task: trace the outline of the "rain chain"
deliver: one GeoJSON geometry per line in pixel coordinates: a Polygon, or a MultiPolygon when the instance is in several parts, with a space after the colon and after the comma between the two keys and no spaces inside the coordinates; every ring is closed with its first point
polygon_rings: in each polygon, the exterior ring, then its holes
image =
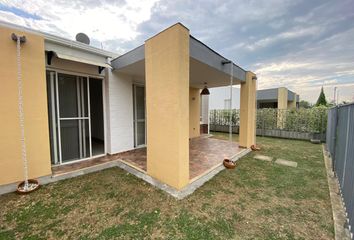
{"type": "Polygon", "coordinates": [[[17,69],[18,91],[18,100],[19,120],[21,136],[20,141],[21,139],[21,152],[24,170],[24,179],[25,177],[24,191],[28,191],[29,190],[28,177],[28,165],[27,161],[26,142],[25,136],[24,117],[23,96],[23,84],[22,80],[21,61],[21,38],[23,37],[18,36],[14,36],[17,38],[12,38],[16,40],[17,46],[17,69]]]}

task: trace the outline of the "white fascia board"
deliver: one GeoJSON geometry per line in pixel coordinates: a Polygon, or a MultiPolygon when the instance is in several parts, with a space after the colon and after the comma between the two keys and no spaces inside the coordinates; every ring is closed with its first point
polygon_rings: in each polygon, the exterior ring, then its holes
{"type": "Polygon", "coordinates": [[[116,54],[111,52],[96,48],[86,44],[71,40],[52,35],[48,34],[45,34],[44,36],[46,44],[52,44],[61,45],[67,47],[84,51],[94,54],[106,57],[114,58],[119,56],[119,54],[116,54]]]}

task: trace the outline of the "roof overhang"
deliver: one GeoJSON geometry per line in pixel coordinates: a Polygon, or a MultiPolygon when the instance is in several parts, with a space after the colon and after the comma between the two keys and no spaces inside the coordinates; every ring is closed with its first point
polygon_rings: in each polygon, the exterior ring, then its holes
{"type": "MultiPolygon", "coordinates": [[[[231,75],[231,64],[222,64],[228,60],[198,40],[191,36],[190,37],[190,85],[194,87],[203,88],[205,81],[209,87],[218,87],[230,85],[231,75]]],[[[111,65],[114,69],[114,70],[135,76],[139,79],[145,78],[145,44],[138,47],[116,58],[111,61],[111,65]]],[[[232,63],[233,71],[233,78],[234,84],[239,84],[245,81],[246,75],[246,71],[240,67],[232,63]]]]}

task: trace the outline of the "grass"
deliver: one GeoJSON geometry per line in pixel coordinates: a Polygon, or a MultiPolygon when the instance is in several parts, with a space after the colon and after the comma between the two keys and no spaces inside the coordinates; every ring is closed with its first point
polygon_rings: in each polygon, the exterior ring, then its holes
{"type": "MultiPolygon", "coordinates": [[[[43,186],[35,193],[28,195],[7,194],[0,197],[0,239],[206,239],[334,239],[334,231],[330,201],[321,147],[307,142],[259,137],[256,142],[263,148],[259,153],[277,158],[282,158],[298,162],[298,168],[291,168],[253,159],[254,152],[239,160],[236,170],[224,170],[190,196],[180,201],[155,188],[120,169],[114,168],[43,186]]],[[[214,137],[228,139],[228,134],[215,133],[214,137]]],[[[235,141],[238,135],[234,135],[235,141]]]]}

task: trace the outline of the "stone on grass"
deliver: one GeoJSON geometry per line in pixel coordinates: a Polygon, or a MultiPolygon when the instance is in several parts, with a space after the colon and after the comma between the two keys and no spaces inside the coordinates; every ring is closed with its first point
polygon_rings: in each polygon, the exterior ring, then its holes
{"type": "Polygon", "coordinates": [[[272,157],[267,156],[263,155],[260,155],[258,154],[253,157],[256,159],[266,161],[270,161],[268,162],[272,161],[272,157]]]}
{"type": "Polygon", "coordinates": [[[277,164],[278,164],[291,167],[297,167],[297,162],[286,160],[282,159],[278,159],[274,162],[277,164]]]}
{"type": "Polygon", "coordinates": [[[314,144],[320,144],[321,142],[321,140],[317,139],[311,139],[310,142],[314,144]]]}

